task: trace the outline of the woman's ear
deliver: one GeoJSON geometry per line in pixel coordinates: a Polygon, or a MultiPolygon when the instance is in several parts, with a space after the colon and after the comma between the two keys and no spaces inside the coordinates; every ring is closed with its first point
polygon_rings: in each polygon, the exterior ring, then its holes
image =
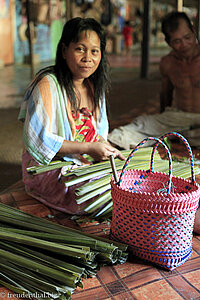
{"type": "Polygon", "coordinates": [[[67,48],[65,44],[63,42],[62,44],[62,55],[65,60],[66,58],[66,52],[67,48]]]}

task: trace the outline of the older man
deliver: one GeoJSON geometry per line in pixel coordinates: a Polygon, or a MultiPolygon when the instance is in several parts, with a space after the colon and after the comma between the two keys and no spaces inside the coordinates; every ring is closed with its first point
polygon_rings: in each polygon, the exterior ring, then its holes
{"type": "Polygon", "coordinates": [[[162,32],[164,33],[166,42],[173,49],[169,54],[162,58],[160,65],[160,70],[162,77],[162,83],[160,99],[161,101],[161,111],[165,111],[166,106],[172,106],[172,100],[176,100],[176,108],[188,113],[200,113],[200,46],[197,41],[195,28],[194,28],[186,14],[182,12],[172,12],[163,19],[162,26],[162,32]]]}

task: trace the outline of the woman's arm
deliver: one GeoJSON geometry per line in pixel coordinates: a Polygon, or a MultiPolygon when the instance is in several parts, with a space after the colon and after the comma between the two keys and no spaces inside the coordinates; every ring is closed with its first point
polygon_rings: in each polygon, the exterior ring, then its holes
{"type": "Polygon", "coordinates": [[[123,160],[125,160],[125,158],[118,149],[117,149],[113,147],[101,137],[99,141],[97,142],[82,142],[68,141],[64,140],[63,144],[58,152],[58,154],[63,156],[73,154],[80,154],[80,155],[84,154],[88,154],[89,155],[97,161],[107,160],[112,155],[119,158],[123,160]]]}

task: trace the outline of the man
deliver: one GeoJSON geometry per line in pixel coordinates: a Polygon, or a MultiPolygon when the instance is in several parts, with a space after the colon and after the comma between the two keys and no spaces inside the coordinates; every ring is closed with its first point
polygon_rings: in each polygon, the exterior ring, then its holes
{"type": "Polygon", "coordinates": [[[162,83],[160,99],[161,108],[161,112],[165,110],[166,106],[171,106],[173,98],[176,100],[176,107],[182,111],[194,113],[200,113],[200,71],[199,73],[200,65],[200,46],[196,39],[196,31],[186,14],[182,12],[172,12],[163,19],[162,26],[162,32],[164,33],[166,42],[173,49],[169,54],[162,58],[160,65],[160,70],[162,77],[162,83]]]}
{"type": "MultiPolygon", "coordinates": [[[[184,112],[192,113],[191,118],[193,117],[194,123],[191,121],[191,127],[199,127],[200,100],[200,46],[196,38],[196,32],[187,15],[182,12],[172,12],[163,19],[162,26],[162,32],[164,33],[166,42],[173,49],[169,54],[162,58],[160,65],[160,72],[162,77],[162,81],[160,97],[160,107],[162,113],[168,106],[172,106],[172,101],[176,100],[176,108],[184,112]]],[[[197,211],[195,220],[194,231],[200,233],[200,207],[197,211]]],[[[193,136],[195,137],[195,131],[193,136]]]]}
{"type": "MultiPolygon", "coordinates": [[[[108,138],[111,143],[122,148],[128,149],[138,144],[143,139],[149,136],[154,136],[158,137],[171,131],[177,131],[183,134],[187,139],[191,146],[195,146],[200,147],[200,46],[197,41],[195,29],[187,15],[183,12],[171,12],[162,20],[162,31],[165,36],[165,40],[172,49],[170,53],[162,58],[160,64],[161,82],[160,105],[160,114],[148,115],[143,115],[136,118],[129,124],[115,129],[109,134],[108,138]]],[[[198,209],[196,216],[194,230],[200,234],[200,209],[198,209]]]]}
{"type": "Polygon", "coordinates": [[[171,12],[162,20],[162,31],[165,36],[165,40],[172,49],[170,53],[161,59],[160,67],[161,77],[160,110],[161,114],[147,115],[142,115],[136,118],[129,124],[115,129],[109,134],[108,138],[110,142],[122,148],[128,149],[138,144],[144,138],[151,135],[158,137],[170,131],[177,131],[182,133],[188,140],[192,146],[200,147],[200,59],[200,46],[197,41],[195,29],[188,17],[184,12],[171,12]]]}

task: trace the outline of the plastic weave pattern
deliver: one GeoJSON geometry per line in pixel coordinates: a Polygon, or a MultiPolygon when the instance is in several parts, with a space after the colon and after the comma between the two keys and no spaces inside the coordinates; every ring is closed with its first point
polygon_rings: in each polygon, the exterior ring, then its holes
{"type": "Polygon", "coordinates": [[[134,255],[167,269],[172,270],[186,261],[192,255],[192,239],[195,214],[197,209],[200,195],[200,186],[195,182],[194,175],[194,166],[192,152],[190,146],[185,138],[179,134],[172,132],[158,139],[153,137],[146,138],[134,148],[130,154],[121,172],[118,172],[119,178],[119,182],[115,182],[114,177],[111,178],[111,192],[113,203],[113,212],[110,235],[112,239],[125,243],[129,245],[129,249],[134,255]],[[190,156],[192,179],[191,181],[172,176],[172,160],[168,149],[161,139],[170,135],[176,135],[184,142],[187,147],[190,156]],[[136,169],[126,170],[128,163],[133,156],[134,152],[149,140],[154,140],[157,142],[153,149],[152,153],[150,170],[145,171],[136,169]],[[153,171],[153,158],[158,144],[162,144],[167,152],[169,161],[169,174],[153,171]]]}

